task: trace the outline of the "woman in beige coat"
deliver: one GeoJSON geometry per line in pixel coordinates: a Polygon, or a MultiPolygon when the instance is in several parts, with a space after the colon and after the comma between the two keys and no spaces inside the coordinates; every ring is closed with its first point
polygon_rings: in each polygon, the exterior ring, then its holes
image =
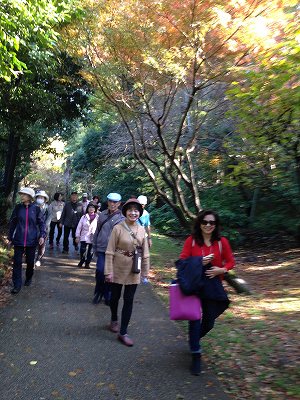
{"type": "Polygon", "coordinates": [[[141,204],[135,199],[129,199],[122,208],[122,212],[125,217],[124,221],[114,227],[111,234],[106,252],[105,263],[105,275],[106,281],[111,283],[111,297],[110,301],[111,317],[110,330],[115,333],[119,332],[118,339],[127,346],[133,346],[133,340],[127,335],[127,328],[131,317],[134,297],[137,286],[142,280],[147,277],[149,269],[149,250],[144,228],[137,223],[137,221],[143,211],[141,204]],[[124,286],[122,315],[121,316],[121,325],[119,330],[118,317],[118,305],[123,286],[124,286]]]}

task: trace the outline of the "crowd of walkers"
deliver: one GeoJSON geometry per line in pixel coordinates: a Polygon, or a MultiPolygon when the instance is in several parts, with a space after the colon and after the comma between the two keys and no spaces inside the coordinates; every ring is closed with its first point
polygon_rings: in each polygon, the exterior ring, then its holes
{"type": "MultiPolygon", "coordinates": [[[[82,199],[79,201],[77,192],[72,192],[68,201],[64,202],[62,193],[56,193],[49,205],[49,196],[43,189],[35,192],[32,188],[24,187],[19,192],[21,202],[15,206],[10,221],[8,238],[10,245],[14,245],[14,256],[12,282],[13,286],[11,293],[16,295],[22,288],[22,262],[25,254],[26,269],[24,286],[31,286],[35,267],[41,267],[47,241],[50,255],[55,243],[58,250],[63,236],[62,254],[69,254],[69,237],[71,233],[75,254],[79,256],[78,268],[89,269],[94,256],[96,262],[95,275],[95,286],[92,301],[95,305],[102,301],[110,307],[111,317],[108,327],[112,333],[116,333],[120,342],[127,346],[133,346],[134,342],[127,332],[132,312],[134,298],[138,284],[147,280],[150,264],[149,250],[152,246],[150,216],[146,209],[147,197],[143,195],[132,197],[123,203],[120,193],[109,193],[102,205],[99,196],[95,196],[89,201],[87,192],[82,194],[82,199]],[[123,292],[123,304],[119,320],[119,302],[123,292]]],[[[212,285],[207,285],[207,281],[215,279],[220,283],[224,273],[234,267],[234,259],[228,240],[220,235],[220,223],[218,214],[211,210],[203,210],[195,221],[192,233],[185,242],[178,262],[181,267],[188,267],[187,271],[192,271],[195,266],[198,274],[202,271],[200,279],[202,287],[207,286],[208,297],[199,295],[202,303],[202,319],[189,322],[189,343],[192,356],[191,373],[198,376],[201,369],[201,338],[213,328],[215,319],[228,307],[229,301],[220,308],[219,295],[212,285]]]]}
{"type": "Polygon", "coordinates": [[[26,269],[24,286],[31,286],[35,267],[40,267],[42,263],[47,241],[49,240],[49,252],[54,248],[54,240],[58,249],[63,236],[62,254],[69,254],[69,238],[71,233],[74,249],[80,257],[77,267],[89,269],[94,254],[96,258],[95,288],[92,303],[97,304],[103,300],[111,308],[111,321],[108,328],[113,332],[118,333],[119,340],[127,346],[132,346],[134,341],[126,334],[132,311],[133,301],[137,286],[142,281],[146,282],[149,269],[149,246],[151,246],[150,221],[149,215],[143,207],[148,203],[145,195],[130,199],[124,204],[120,203],[122,199],[120,193],[109,193],[105,202],[101,205],[99,196],[95,196],[89,201],[87,193],[83,193],[82,200],[79,201],[77,192],[72,192],[69,201],[63,202],[61,193],[55,193],[53,200],[49,205],[49,197],[43,189],[35,192],[32,188],[26,187],[19,191],[21,202],[14,208],[10,221],[8,239],[10,244],[14,245],[14,258],[12,279],[13,285],[11,293],[16,295],[22,288],[22,261],[25,254],[26,269]],[[118,307],[124,285],[120,330],[118,320],[118,307]],[[122,229],[118,230],[119,224],[122,229]]]}

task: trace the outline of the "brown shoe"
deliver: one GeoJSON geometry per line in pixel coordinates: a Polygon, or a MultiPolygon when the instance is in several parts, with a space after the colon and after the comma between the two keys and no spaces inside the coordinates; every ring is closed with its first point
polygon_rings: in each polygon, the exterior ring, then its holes
{"type": "Polygon", "coordinates": [[[118,334],[120,335],[118,335],[118,340],[119,340],[125,345],[130,347],[133,346],[134,342],[133,341],[127,334],[123,335],[118,334]]]}
{"type": "Polygon", "coordinates": [[[118,321],[111,321],[110,325],[109,326],[110,331],[114,333],[118,333],[119,331],[119,326],[118,321]]]}

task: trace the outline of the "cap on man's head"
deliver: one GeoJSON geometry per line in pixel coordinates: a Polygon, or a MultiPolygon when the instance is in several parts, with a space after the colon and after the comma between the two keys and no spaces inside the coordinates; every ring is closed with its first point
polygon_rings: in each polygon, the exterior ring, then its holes
{"type": "Polygon", "coordinates": [[[107,196],[107,200],[115,202],[117,202],[121,201],[121,195],[117,193],[109,193],[107,196]]]}
{"type": "Polygon", "coordinates": [[[137,200],[141,203],[139,204],[146,205],[147,203],[147,197],[143,195],[139,195],[141,196],[138,196],[137,200]]]}
{"type": "Polygon", "coordinates": [[[82,197],[88,197],[88,194],[87,193],[83,193],[82,197]]]}

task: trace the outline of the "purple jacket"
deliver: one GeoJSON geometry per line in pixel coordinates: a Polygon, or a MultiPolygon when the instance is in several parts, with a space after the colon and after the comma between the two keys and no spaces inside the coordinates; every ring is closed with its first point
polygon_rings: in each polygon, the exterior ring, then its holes
{"type": "Polygon", "coordinates": [[[17,204],[14,209],[10,219],[8,240],[12,241],[13,245],[17,246],[28,247],[32,247],[37,246],[39,238],[43,237],[44,238],[46,237],[46,233],[44,217],[40,207],[33,203],[32,203],[27,206],[23,204],[17,204]]]}

